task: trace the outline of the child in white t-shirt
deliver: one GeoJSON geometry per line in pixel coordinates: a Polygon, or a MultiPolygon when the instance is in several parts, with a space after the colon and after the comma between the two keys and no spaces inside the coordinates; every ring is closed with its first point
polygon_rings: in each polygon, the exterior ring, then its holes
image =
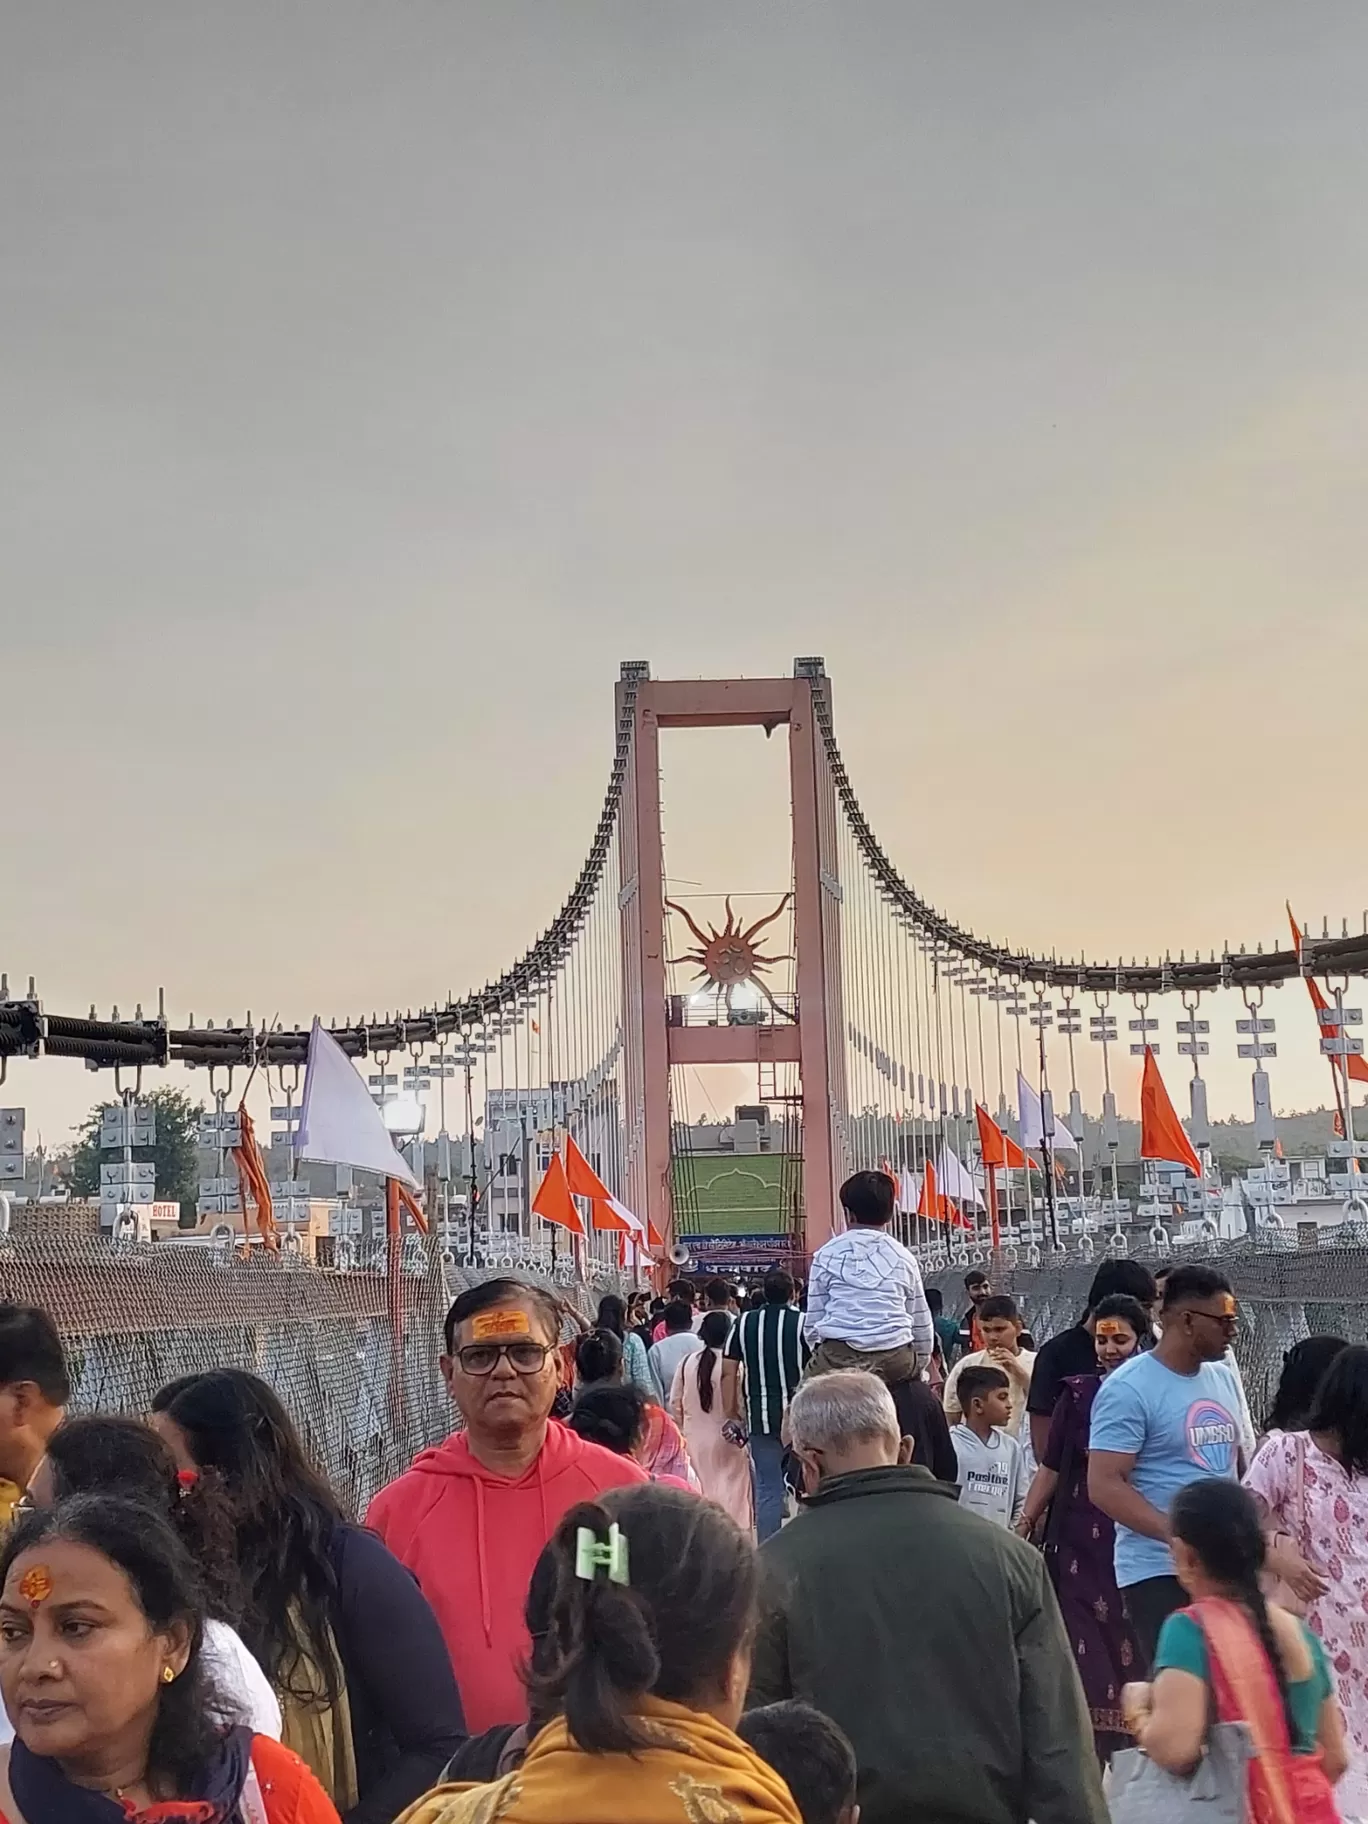
{"type": "Polygon", "coordinates": [[[1011,1419],[1010,1381],[1004,1369],[976,1364],[960,1371],[958,1387],[962,1418],[950,1431],[957,1458],[961,1506],[1007,1528],[1015,1528],[1026,1503],[1027,1481],[1021,1445],[1006,1429],[1011,1419]]]}

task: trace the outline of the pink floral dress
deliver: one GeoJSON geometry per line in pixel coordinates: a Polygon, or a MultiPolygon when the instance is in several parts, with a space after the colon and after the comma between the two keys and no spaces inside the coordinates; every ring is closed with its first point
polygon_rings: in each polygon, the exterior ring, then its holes
{"type": "Polygon", "coordinates": [[[1350,1767],[1334,1791],[1344,1819],[1368,1819],[1368,1477],[1353,1477],[1303,1433],[1272,1433],[1264,1442],[1246,1475],[1245,1486],[1265,1503],[1279,1529],[1292,1536],[1305,1559],[1330,1584],[1326,1594],[1309,1605],[1305,1621],[1321,1640],[1333,1670],[1351,1755],[1350,1767]]]}

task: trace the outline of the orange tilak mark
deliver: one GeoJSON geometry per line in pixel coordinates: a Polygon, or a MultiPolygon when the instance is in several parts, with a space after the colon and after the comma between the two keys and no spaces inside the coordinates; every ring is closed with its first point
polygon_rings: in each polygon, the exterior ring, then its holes
{"type": "Polygon", "coordinates": [[[523,1311],[503,1309],[479,1314],[473,1319],[471,1335],[474,1341],[483,1342],[500,1337],[517,1335],[522,1336],[530,1335],[531,1327],[527,1316],[523,1311]]]}
{"type": "Polygon", "coordinates": [[[32,1606],[36,1607],[51,1596],[54,1587],[51,1573],[45,1565],[39,1565],[30,1569],[20,1581],[19,1592],[32,1606]]]}

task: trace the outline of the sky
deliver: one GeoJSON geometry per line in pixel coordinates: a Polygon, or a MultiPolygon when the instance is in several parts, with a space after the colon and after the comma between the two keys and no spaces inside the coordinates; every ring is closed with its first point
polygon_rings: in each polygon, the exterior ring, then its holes
{"type": "MultiPolygon", "coordinates": [[[[787,673],[797,653],[826,657],[840,742],[868,816],[907,880],[963,924],[1026,948],[1125,956],[1284,940],[1283,903],[1358,926],[1368,894],[1360,827],[1368,558],[1368,128],[1361,103],[1368,14],[1356,1],[1111,4],[588,0],[296,5],[56,1],[9,11],[0,89],[0,653],[7,731],[0,871],[0,967],[58,1011],[152,1003],[163,985],[174,1018],[340,1015],[434,1000],[494,976],[548,923],[587,847],[610,761],[618,663],[645,657],[658,677],[787,673]]],[[[748,786],[759,738],[697,743],[668,781],[673,873],[758,893],[788,885],[782,795],[748,786]]],[[[56,1138],[108,1082],[51,1061],[13,1067],[1,1093],[56,1138]]],[[[1273,1078],[1280,1106],[1323,1101],[1326,1075],[1308,1037],[1273,1078]]],[[[1247,1077],[1222,1059],[1212,1107],[1248,1108],[1247,1077]]]]}

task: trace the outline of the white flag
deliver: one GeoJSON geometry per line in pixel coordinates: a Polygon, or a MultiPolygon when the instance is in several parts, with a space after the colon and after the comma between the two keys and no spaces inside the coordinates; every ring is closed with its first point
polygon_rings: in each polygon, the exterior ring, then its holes
{"type": "Polygon", "coordinates": [[[953,1149],[947,1145],[942,1147],[936,1163],[937,1191],[964,1207],[984,1207],[984,1199],[977,1180],[961,1161],[953,1149]]]}
{"type": "Polygon", "coordinates": [[[302,1159],[346,1164],[420,1187],[413,1171],[395,1147],[381,1114],[358,1071],[316,1017],[311,1031],[296,1151],[302,1159]]]}
{"type": "MultiPolygon", "coordinates": [[[[1018,1107],[1021,1130],[1021,1145],[1028,1150],[1041,1150],[1044,1144],[1044,1119],[1041,1100],[1018,1069],[1017,1076],[1018,1107]]],[[[1079,1151],[1080,1143],[1055,1116],[1049,1143],[1053,1150],[1079,1151]]]]}
{"type": "Polygon", "coordinates": [[[905,1166],[900,1173],[897,1201],[899,1209],[905,1214],[916,1214],[921,1198],[921,1178],[905,1166]]]}
{"type": "Polygon", "coordinates": [[[620,1219],[626,1222],[630,1231],[635,1235],[645,1237],[646,1232],[644,1223],[624,1204],[611,1194],[608,1200],[611,1211],[620,1219]]]}

